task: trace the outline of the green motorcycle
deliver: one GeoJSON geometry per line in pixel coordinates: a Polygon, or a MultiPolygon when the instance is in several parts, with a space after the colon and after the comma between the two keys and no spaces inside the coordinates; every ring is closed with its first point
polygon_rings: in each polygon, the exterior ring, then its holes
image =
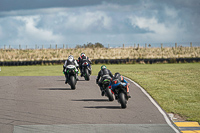
{"type": "Polygon", "coordinates": [[[114,100],[113,95],[110,88],[109,89],[109,85],[111,81],[111,80],[110,76],[106,75],[104,77],[103,75],[102,87],[102,91],[104,91],[106,97],[107,96],[108,97],[109,101],[113,101],[114,100]]]}
{"type": "Polygon", "coordinates": [[[68,79],[67,82],[71,87],[71,89],[74,89],[72,90],[76,89],[76,86],[75,86],[77,82],[77,76],[76,75],[77,71],[75,66],[73,65],[68,65],[64,71],[65,77],[68,79]]]}

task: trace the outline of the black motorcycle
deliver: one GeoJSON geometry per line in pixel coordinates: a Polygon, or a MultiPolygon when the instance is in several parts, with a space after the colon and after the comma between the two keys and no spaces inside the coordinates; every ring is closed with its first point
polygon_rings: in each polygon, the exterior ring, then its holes
{"type": "Polygon", "coordinates": [[[82,72],[85,79],[85,80],[89,81],[90,79],[91,71],[90,64],[88,62],[84,62],[82,65],[82,72]]]}
{"type": "Polygon", "coordinates": [[[121,105],[122,108],[126,108],[127,106],[127,102],[129,98],[127,94],[127,89],[126,85],[128,84],[125,83],[121,83],[115,88],[114,92],[115,90],[115,97],[117,101],[118,99],[118,101],[121,105]]]}
{"type": "Polygon", "coordinates": [[[104,91],[106,97],[107,96],[109,99],[109,101],[113,101],[114,100],[113,95],[110,88],[109,87],[110,82],[111,80],[110,76],[105,75],[103,78],[102,85],[102,91],[104,91]]]}
{"type": "Polygon", "coordinates": [[[75,84],[76,86],[77,81],[76,72],[77,74],[76,67],[73,65],[68,65],[64,71],[65,76],[68,80],[67,79],[67,83],[72,87],[70,88],[74,90],[76,88],[75,84]]]}

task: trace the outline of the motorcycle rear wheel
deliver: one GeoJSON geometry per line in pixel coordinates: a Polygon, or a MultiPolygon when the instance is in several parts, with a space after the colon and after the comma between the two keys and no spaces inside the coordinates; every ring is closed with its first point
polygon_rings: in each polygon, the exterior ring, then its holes
{"type": "Polygon", "coordinates": [[[74,89],[72,90],[76,89],[75,83],[76,85],[75,77],[74,76],[70,76],[70,83],[71,81],[70,86],[71,84],[71,89],[74,89]]]}
{"type": "Polygon", "coordinates": [[[85,80],[89,81],[90,79],[88,69],[85,69],[85,80]]]}
{"type": "Polygon", "coordinates": [[[119,101],[121,105],[121,108],[126,108],[127,107],[126,103],[127,105],[127,99],[126,101],[125,95],[122,91],[119,95],[119,101]]]}
{"type": "Polygon", "coordinates": [[[107,95],[109,99],[109,101],[113,101],[114,100],[113,95],[110,89],[107,87],[106,90],[105,90],[107,95]]]}

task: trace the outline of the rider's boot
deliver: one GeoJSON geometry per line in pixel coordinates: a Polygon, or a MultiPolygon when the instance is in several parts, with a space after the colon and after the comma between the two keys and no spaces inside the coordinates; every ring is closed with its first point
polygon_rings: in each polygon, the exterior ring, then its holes
{"type": "Polygon", "coordinates": [[[101,95],[104,96],[105,94],[104,90],[103,89],[101,95]]]}
{"type": "Polygon", "coordinates": [[[129,91],[128,93],[127,91],[127,94],[128,98],[131,98],[129,91]]]}
{"type": "Polygon", "coordinates": [[[115,98],[117,101],[118,97],[118,94],[115,94],[115,98]]]}
{"type": "Polygon", "coordinates": [[[66,77],[65,84],[67,84],[67,80],[68,81],[66,77]]]}
{"type": "Polygon", "coordinates": [[[100,88],[102,97],[103,96],[105,95],[105,92],[101,86],[100,88]]]}
{"type": "Polygon", "coordinates": [[[83,68],[80,68],[81,78],[83,76],[82,69],[83,68]]]}

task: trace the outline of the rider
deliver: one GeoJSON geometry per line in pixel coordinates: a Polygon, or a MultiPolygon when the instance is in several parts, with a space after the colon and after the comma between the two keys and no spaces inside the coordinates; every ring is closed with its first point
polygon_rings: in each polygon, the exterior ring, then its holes
{"type": "Polygon", "coordinates": [[[91,63],[92,63],[90,59],[88,59],[90,58],[86,56],[85,53],[81,53],[80,57],[78,59],[79,68],[81,73],[81,78],[83,75],[82,71],[83,72],[82,68],[82,64],[85,62],[88,62],[89,64],[90,70],[91,68],[91,63]]]}
{"type": "Polygon", "coordinates": [[[112,79],[112,81],[111,81],[109,86],[111,86],[111,89],[113,93],[114,93],[116,98],[117,98],[116,91],[115,93],[115,89],[119,84],[123,83],[126,83],[127,93],[127,95],[130,99],[131,97],[129,93],[129,83],[125,80],[123,76],[119,75],[121,74],[117,72],[118,73],[115,73],[114,77],[112,79]]]}
{"type": "Polygon", "coordinates": [[[104,79],[105,76],[108,76],[109,78],[113,78],[113,76],[110,70],[108,69],[107,68],[105,65],[102,65],[101,68],[101,70],[100,70],[96,79],[96,84],[98,84],[102,93],[101,95],[103,96],[104,95],[104,91],[102,91],[103,87],[102,89],[102,83],[104,79]],[[99,80],[100,78],[100,82],[99,80]]]}
{"type": "MultiPolygon", "coordinates": [[[[63,72],[65,72],[65,69],[66,69],[68,65],[74,65],[76,68],[76,77],[78,81],[78,65],[76,60],[73,59],[75,58],[71,55],[70,55],[67,60],[66,60],[64,65],[63,66],[63,72]]],[[[66,79],[65,84],[67,84],[67,79],[68,81],[67,77],[66,72],[65,75],[66,79]]]]}

